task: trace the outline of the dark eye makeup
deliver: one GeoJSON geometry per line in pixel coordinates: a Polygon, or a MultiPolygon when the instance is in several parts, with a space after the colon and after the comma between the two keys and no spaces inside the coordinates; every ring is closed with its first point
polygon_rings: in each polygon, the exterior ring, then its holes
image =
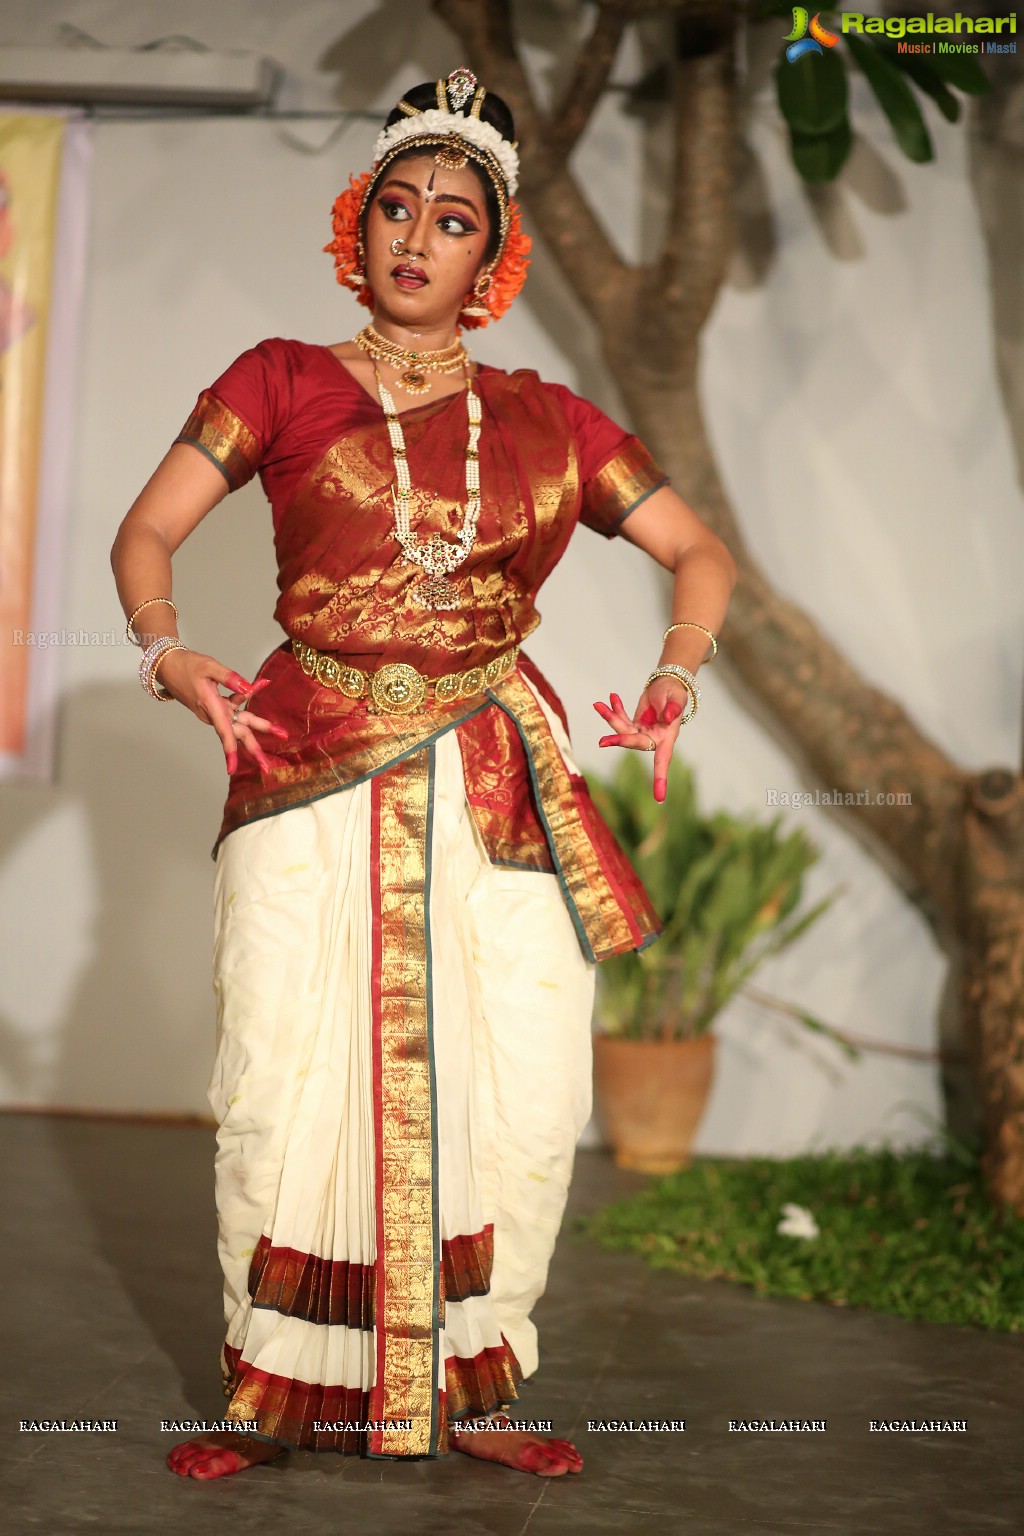
{"type": "MultiPolygon", "coordinates": [[[[456,236],[472,235],[478,232],[477,226],[465,217],[450,211],[440,216],[437,223],[444,233],[456,236]]],[[[395,199],[381,197],[379,201],[379,205],[386,219],[392,222],[404,222],[413,216],[404,202],[395,199]]]]}

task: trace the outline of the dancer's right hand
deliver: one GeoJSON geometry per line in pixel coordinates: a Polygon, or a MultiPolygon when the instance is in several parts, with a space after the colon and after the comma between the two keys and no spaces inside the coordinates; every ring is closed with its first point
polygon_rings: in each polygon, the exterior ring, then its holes
{"type": "Polygon", "coordinates": [[[241,743],[266,772],[271,767],[254,734],[255,730],[265,731],[287,740],[287,731],[244,707],[232,722],[235,706],[249,698],[271,681],[268,677],[251,683],[212,657],[196,651],[174,648],[163,657],[157,670],[157,686],[171,694],[202,721],[215,729],[224,749],[228,774],[233,774],[237,768],[237,743],[241,743]],[[227,696],[219,692],[219,685],[232,690],[227,696]]]}

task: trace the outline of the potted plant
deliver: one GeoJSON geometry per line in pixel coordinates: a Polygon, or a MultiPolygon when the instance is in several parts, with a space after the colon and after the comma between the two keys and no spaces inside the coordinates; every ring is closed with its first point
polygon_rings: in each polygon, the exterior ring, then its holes
{"type": "MultiPolygon", "coordinates": [[[[664,808],[652,800],[647,774],[636,756],[625,754],[610,782],[587,776],[593,799],[640,876],[664,925],[664,933],[649,947],[604,961],[598,968],[594,1086],[617,1164],[652,1173],[668,1173],[688,1164],[690,1143],[702,1116],[713,1077],[716,1016],[764,960],[793,944],[823,913],[838,893],[834,891],[807,910],[799,911],[805,874],[821,854],[802,830],[782,831],[780,815],[765,823],[719,811],[707,817],[699,812],[692,771],[677,757],[672,760],[664,808]]],[[[834,1031],[799,1010],[793,1011],[809,1028],[832,1035],[834,1031]]]]}

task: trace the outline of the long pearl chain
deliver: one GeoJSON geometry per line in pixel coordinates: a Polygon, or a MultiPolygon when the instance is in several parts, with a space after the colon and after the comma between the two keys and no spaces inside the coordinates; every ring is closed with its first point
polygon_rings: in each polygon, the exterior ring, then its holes
{"type": "Polygon", "coordinates": [[[466,477],[467,505],[457,544],[451,544],[437,531],[425,543],[411,533],[409,502],[412,488],[403,430],[394,401],[375,366],[376,383],[385,417],[396,470],[396,485],[393,491],[395,507],[395,534],[408,559],[423,569],[427,579],[417,584],[412,594],[420,606],[435,610],[450,611],[461,607],[457,586],[447,578],[466,558],[474,543],[481,506],[478,449],[482,417],[481,401],[467,377],[466,387],[469,428],[466,452],[466,477]]]}

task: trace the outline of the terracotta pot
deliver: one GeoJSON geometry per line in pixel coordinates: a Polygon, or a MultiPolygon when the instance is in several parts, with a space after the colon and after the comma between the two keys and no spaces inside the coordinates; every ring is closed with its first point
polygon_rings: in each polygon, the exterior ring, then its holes
{"type": "Polygon", "coordinates": [[[594,1038],[595,1087],[602,1118],[617,1165],[652,1174],[669,1173],[689,1165],[691,1142],[704,1112],[713,1077],[716,1039],[712,1033],[695,1038],[668,1042],[624,1039],[597,1033],[594,1038]]]}

